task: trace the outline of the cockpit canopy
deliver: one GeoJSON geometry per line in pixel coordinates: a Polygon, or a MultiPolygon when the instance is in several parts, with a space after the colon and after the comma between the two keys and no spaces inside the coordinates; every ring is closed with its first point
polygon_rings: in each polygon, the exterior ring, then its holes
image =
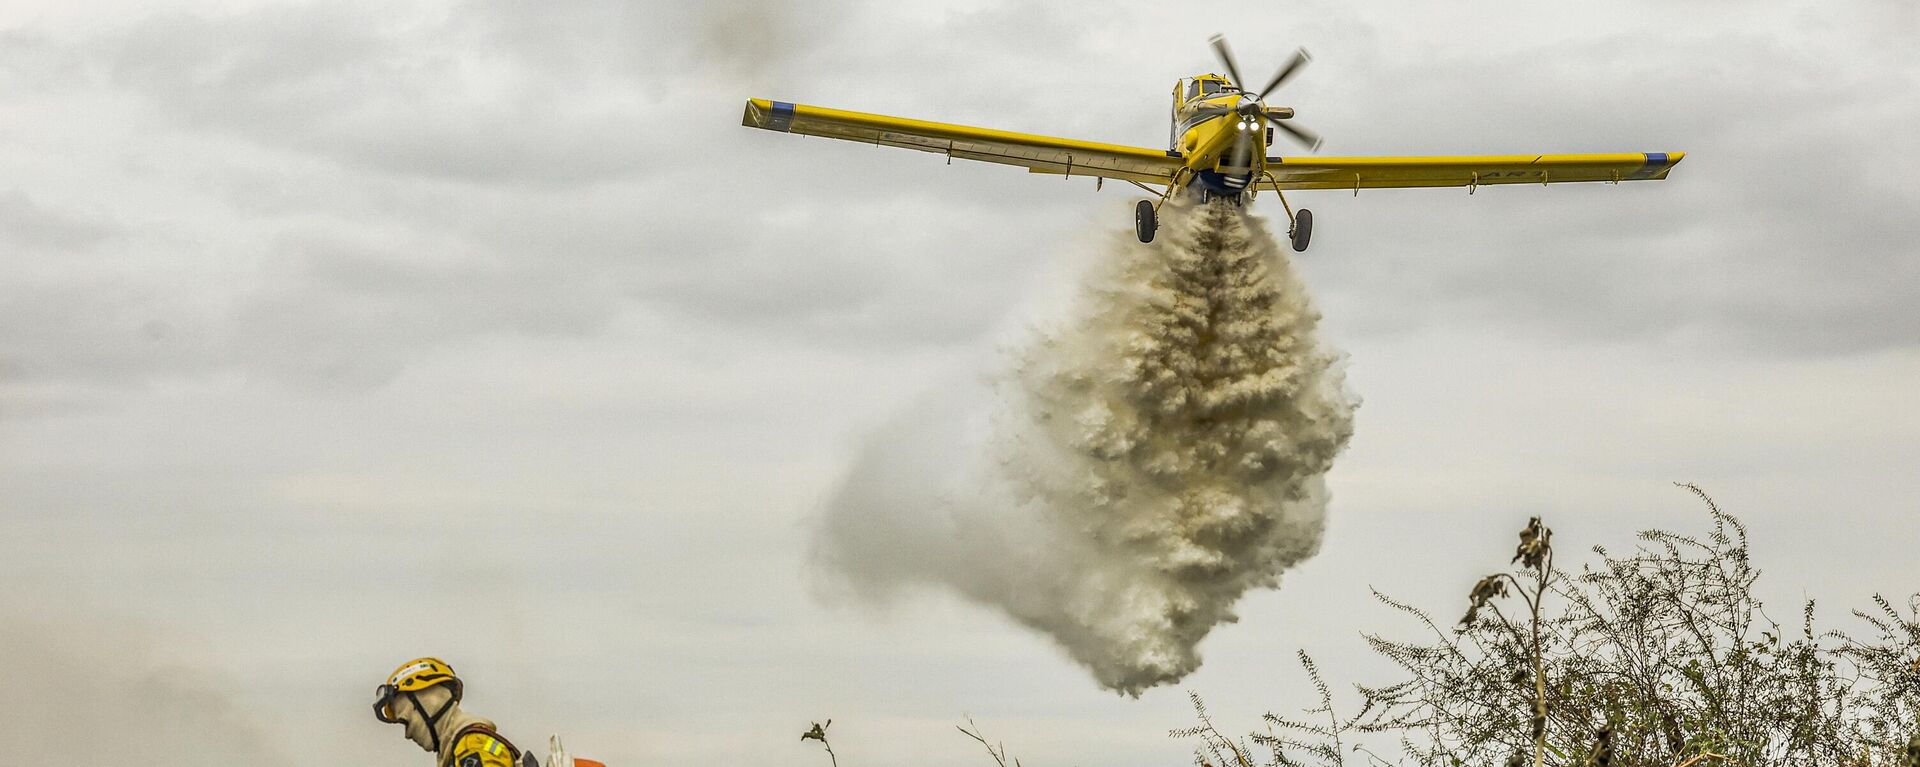
{"type": "Polygon", "coordinates": [[[1207,75],[1188,79],[1185,85],[1184,101],[1207,96],[1211,96],[1229,90],[1225,79],[1214,75],[1207,75]]]}
{"type": "Polygon", "coordinates": [[[1202,74],[1176,81],[1172,94],[1171,118],[1169,128],[1168,150],[1174,152],[1179,151],[1179,138],[1185,131],[1204,118],[1199,113],[1200,100],[1226,93],[1241,92],[1223,76],[1216,74],[1202,74]]]}

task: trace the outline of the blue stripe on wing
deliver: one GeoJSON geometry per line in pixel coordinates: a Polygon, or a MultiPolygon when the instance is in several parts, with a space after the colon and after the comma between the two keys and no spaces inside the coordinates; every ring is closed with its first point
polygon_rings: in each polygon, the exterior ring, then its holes
{"type": "Polygon", "coordinates": [[[791,124],[795,115],[795,104],[787,102],[772,101],[771,116],[767,128],[789,133],[791,124]]]}
{"type": "Polygon", "coordinates": [[[1663,152],[1653,152],[1651,153],[1643,153],[1645,160],[1643,166],[1627,176],[1625,180],[1643,180],[1651,178],[1671,165],[1668,154],[1663,152]]]}

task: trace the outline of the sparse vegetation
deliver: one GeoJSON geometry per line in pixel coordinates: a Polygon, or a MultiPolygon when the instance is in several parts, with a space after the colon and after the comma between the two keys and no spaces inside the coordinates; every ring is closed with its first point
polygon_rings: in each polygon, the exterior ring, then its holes
{"type": "MultiPolygon", "coordinates": [[[[1696,486],[1682,485],[1704,502],[1713,526],[1705,538],[1648,530],[1634,553],[1618,556],[1596,545],[1599,561],[1571,574],[1554,567],[1550,530],[1536,518],[1529,523],[1514,558],[1520,569],[1491,575],[1472,587],[1467,615],[1450,631],[1440,628],[1428,612],[1375,592],[1378,600],[1425,626],[1426,638],[1408,641],[1367,634],[1369,646],[1405,671],[1405,679],[1379,687],[1356,685],[1362,708],[1350,718],[1334,716],[1332,696],[1309,657],[1300,657],[1322,700],[1302,721],[1267,715],[1268,732],[1251,736],[1271,751],[1273,765],[1342,765],[1351,753],[1374,765],[1394,763],[1349,740],[1356,734],[1397,740],[1402,763],[1445,767],[1498,764],[1627,767],[1694,767],[1698,765],[1920,767],[1920,594],[1901,607],[1875,594],[1875,612],[1855,611],[1875,632],[1866,638],[1815,629],[1813,601],[1803,604],[1798,631],[1785,630],[1767,614],[1751,590],[1760,573],[1750,562],[1746,528],[1696,486]],[[1509,617],[1500,600],[1520,596],[1527,612],[1509,617]]],[[[1245,745],[1220,735],[1195,695],[1201,726],[1172,732],[1199,740],[1195,761],[1213,767],[1254,767],[1245,745]]]]}
{"type": "MultiPolygon", "coordinates": [[[[1010,759],[1004,744],[991,741],[983,735],[981,729],[969,716],[965,727],[957,726],[959,732],[980,743],[987,751],[999,767],[1009,767],[1010,759]]],[[[817,740],[822,744],[830,758],[833,767],[837,767],[837,759],[827,738],[826,731],[833,721],[829,718],[826,723],[813,722],[811,728],[802,733],[801,740],[817,740]]],[[[1011,760],[1011,767],[1023,767],[1018,759],[1011,760]]]]}

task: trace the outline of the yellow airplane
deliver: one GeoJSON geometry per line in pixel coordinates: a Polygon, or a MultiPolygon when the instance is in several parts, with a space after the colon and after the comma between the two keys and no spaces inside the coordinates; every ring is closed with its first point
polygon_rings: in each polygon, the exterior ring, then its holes
{"type": "Polygon", "coordinates": [[[1219,199],[1239,203],[1266,189],[1279,194],[1290,221],[1289,234],[1294,251],[1306,250],[1312,231],[1312,212],[1288,205],[1282,190],[1383,188],[1467,187],[1470,193],[1480,185],[1664,180],[1684,152],[1477,156],[1377,157],[1267,157],[1275,128],[1312,150],[1321,145],[1318,135],[1288,123],[1295,115],[1290,107],[1266,106],[1264,99],[1295,75],[1310,58],[1302,48],[1258,91],[1245,90],[1227,42],[1218,34],[1210,40],[1228,75],[1202,74],[1180,80],[1174,88],[1169,148],[1158,150],[932,122],[750,98],[743,117],[744,126],[941,153],[956,158],[1022,166],[1032,173],[1096,177],[1096,189],[1108,178],[1129,182],[1157,198],[1136,203],[1135,226],[1141,243],[1153,241],[1159,207],[1181,189],[1201,200],[1219,199]]]}

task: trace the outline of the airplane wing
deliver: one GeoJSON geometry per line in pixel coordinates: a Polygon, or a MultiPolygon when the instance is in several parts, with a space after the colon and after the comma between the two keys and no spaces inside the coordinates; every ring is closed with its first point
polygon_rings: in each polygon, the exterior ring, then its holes
{"type": "Polygon", "coordinates": [[[1095,176],[1146,183],[1168,184],[1183,161],[1161,150],[1075,140],[878,115],[753,98],[746,103],[743,126],[933,152],[949,157],[1028,167],[1029,172],[1073,176],[1095,176]]]}
{"type": "Polygon", "coordinates": [[[1392,188],[1429,187],[1473,187],[1490,184],[1529,184],[1663,180],[1686,153],[1682,152],[1493,156],[1373,157],[1302,157],[1268,158],[1267,170],[1274,178],[1258,180],[1257,188],[1266,190],[1392,188]]]}

